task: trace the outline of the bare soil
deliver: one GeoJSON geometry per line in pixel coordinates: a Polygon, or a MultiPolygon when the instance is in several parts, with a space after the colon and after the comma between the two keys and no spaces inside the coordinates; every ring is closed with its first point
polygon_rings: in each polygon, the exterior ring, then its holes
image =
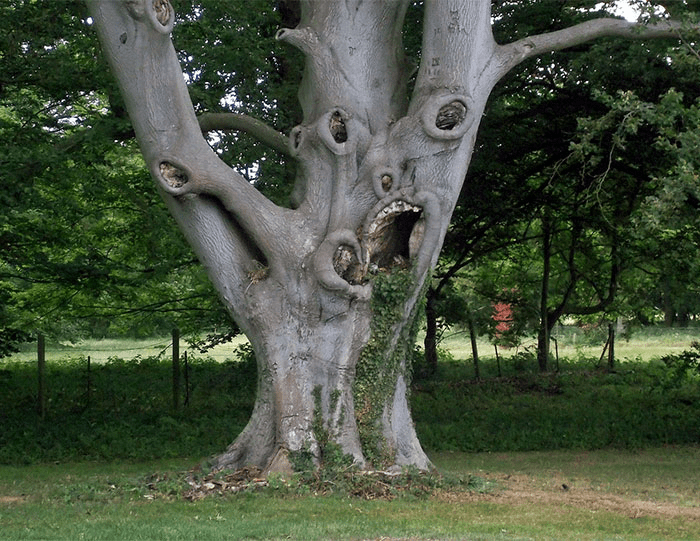
{"type": "Polygon", "coordinates": [[[570,485],[567,480],[554,477],[546,481],[526,475],[494,474],[486,474],[486,480],[497,488],[484,493],[442,491],[435,496],[448,503],[490,502],[511,505],[537,504],[553,508],[566,507],[573,507],[593,511],[605,511],[619,514],[632,518],[646,517],[667,518],[679,518],[700,522],[700,507],[696,501],[694,505],[684,505],[651,497],[647,499],[637,494],[626,494],[577,483],[570,485]]]}
{"type": "Polygon", "coordinates": [[[25,501],[25,497],[21,496],[0,496],[0,504],[6,504],[21,503],[25,501]]]}

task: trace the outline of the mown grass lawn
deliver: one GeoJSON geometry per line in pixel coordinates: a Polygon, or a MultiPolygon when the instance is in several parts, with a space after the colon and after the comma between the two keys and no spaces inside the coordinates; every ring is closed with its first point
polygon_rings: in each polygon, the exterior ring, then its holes
{"type": "Polygon", "coordinates": [[[167,460],[141,463],[77,463],[16,467],[0,466],[0,539],[99,540],[342,539],[424,539],[649,540],[700,539],[700,447],[684,446],[631,451],[569,451],[518,453],[436,453],[431,457],[440,470],[448,475],[475,476],[482,481],[475,492],[444,488],[425,498],[410,497],[369,501],[350,497],[283,494],[271,489],[262,492],[209,497],[194,503],[163,492],[152,494],[145,485],[153,472],[177,472],[191,467],[198,459],[167,460]]]}
{"type": "MultiPolygon", "coordinates": [[[[588,337],[562,339],[560,352],[573,348],[556,373],[538,374],[531,356],[506,351],[500,366],[484,354],[481,381],[473,377],[471,361],[442,359],[437,376],[416,379],[411,400],[418,433],[437,467],[448,478],[471,478],[470,486],[447,484],[426,497],[404,496],[391,501],[303,494],[278,484],[258,492],[211,496],[196,502],[183,499],[182,474],[225,447],[247,422],[254,397],[255,365],[249,355],[228,362],[192,356],[186,395],[190,402],[173,411],[171,369],[167,356],[132,358],[136,344],[126,341],[89,343],[82,349],[65,346],[51,351],[60,359],[47,362],[47,415],[43,420],[36,415],[36,365],[28,358],[0,362],[0,474],[0,540],[31,539],[52,540],[391,539],[675,540],[700,538],[700,376],[697,353],[676,356],[670,363],[645,355],[657,346],[666,354],[688,350],[698,331],[690,328],[684,333],[660,332],[629,344],[628,359],[612,373],[596,367],[598,356],[582,354],[588,337]],[[113,359],[95,363],[89,378],[85,359],[92,348],[114,352],[113,359]],[[148,486],[155,473],[160,481],[158,491],[148,486]]],[[[456,359],[468,359],[464,337],[444,341],[456,359]]]]}

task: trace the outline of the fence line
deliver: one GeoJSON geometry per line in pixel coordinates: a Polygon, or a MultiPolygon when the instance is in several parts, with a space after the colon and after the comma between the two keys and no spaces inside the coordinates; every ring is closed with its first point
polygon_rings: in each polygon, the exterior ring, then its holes
{"type": "Polygon", "coordinates": [[[39,416],[42,420],[45,418],[46,410],[45,387],[45,342],[43,334],[39,334],[37,338],[37,383],[38,387],[37,394],[37,408],[39,416]]]}
{"type": "MultiPolygon", "coordinates": [[[[47,405],[46,394],[46,352],[44,335],[40,333],[37,336],[37,413],[43,421],[46,416],[47,405]]],[[[172,345],[172,403],[173,411],[177,412],[180,408],[180,381],[181,377],[180,364],[180,334],[179,329],[172,329],[172,342],[163,351],[172,345]]],[[[87,355],[87,368],[86,407],[90,407],[92,381],[91,366],[91,356],[87,355]]],[[[186,350],[184,352],[185,406],[189,405],[189,367],[186,350]]]]}

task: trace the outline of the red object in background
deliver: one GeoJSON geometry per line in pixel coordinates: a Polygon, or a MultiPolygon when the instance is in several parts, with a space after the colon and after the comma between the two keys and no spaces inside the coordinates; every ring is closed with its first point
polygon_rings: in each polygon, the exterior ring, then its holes
{"type": "Polygon", "coordinates": [[[508,332],[511,328],[511,325],[514,319],[512,306],[508,303],[501,302],[492,304],[494,312],[492,318],[497,324],[495,328],[497,337],[500,337],[502,333],[508,332]]]}

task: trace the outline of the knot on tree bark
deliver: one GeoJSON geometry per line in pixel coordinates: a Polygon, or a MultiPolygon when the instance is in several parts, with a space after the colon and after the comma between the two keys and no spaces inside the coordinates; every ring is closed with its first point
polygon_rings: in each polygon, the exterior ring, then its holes
{"type": "Polygon", "coordinates": [[[393,168],[381,166],[374,169],[372,173],[372,181],[375,194],[378,199],[382,200],[398,185],[396,181],[398,176],[393,168]]]}
{"type": "Polygon", "coordinates": [[[356,151],[359,142],[364,139],[368,138],[368,131],[364,125],[360,122],[351,114],[340,108],[334,108],[320,117],[316,123],[317,132],[320,138],[329,149],[336,155],[346,155],[356,151]]]}
{"type": "Polygon", "coordinates": [[[421,123],[426,134],[435,139],[446,140],[452,140],[459,139],[465,135],[474,122],[472,111],[472,99],[465,94],[445,93],[436,95],[427,101],[420,115],[421,123]]]}
{"type": "Polygon", "coordinates": [[[327,289],[344,295],[348,297],[368,300],[370,292],[369,286],[363,283],[363,274],[361,270],[363,258],[361,245],[354,233],[348,230],[338,230],[329,234],[316,251],[314,258],[314,264],[317,278],[322,286],[327,289]]]}
{"type": "Polygon", "coordinates": [[[169,35],[173,30],[175,19],[175,13],[173,8],[168,0],[126,0],[126,5],[131,16],[138,21],[148,21],[156,31],[162,34],[169,35]]]}

